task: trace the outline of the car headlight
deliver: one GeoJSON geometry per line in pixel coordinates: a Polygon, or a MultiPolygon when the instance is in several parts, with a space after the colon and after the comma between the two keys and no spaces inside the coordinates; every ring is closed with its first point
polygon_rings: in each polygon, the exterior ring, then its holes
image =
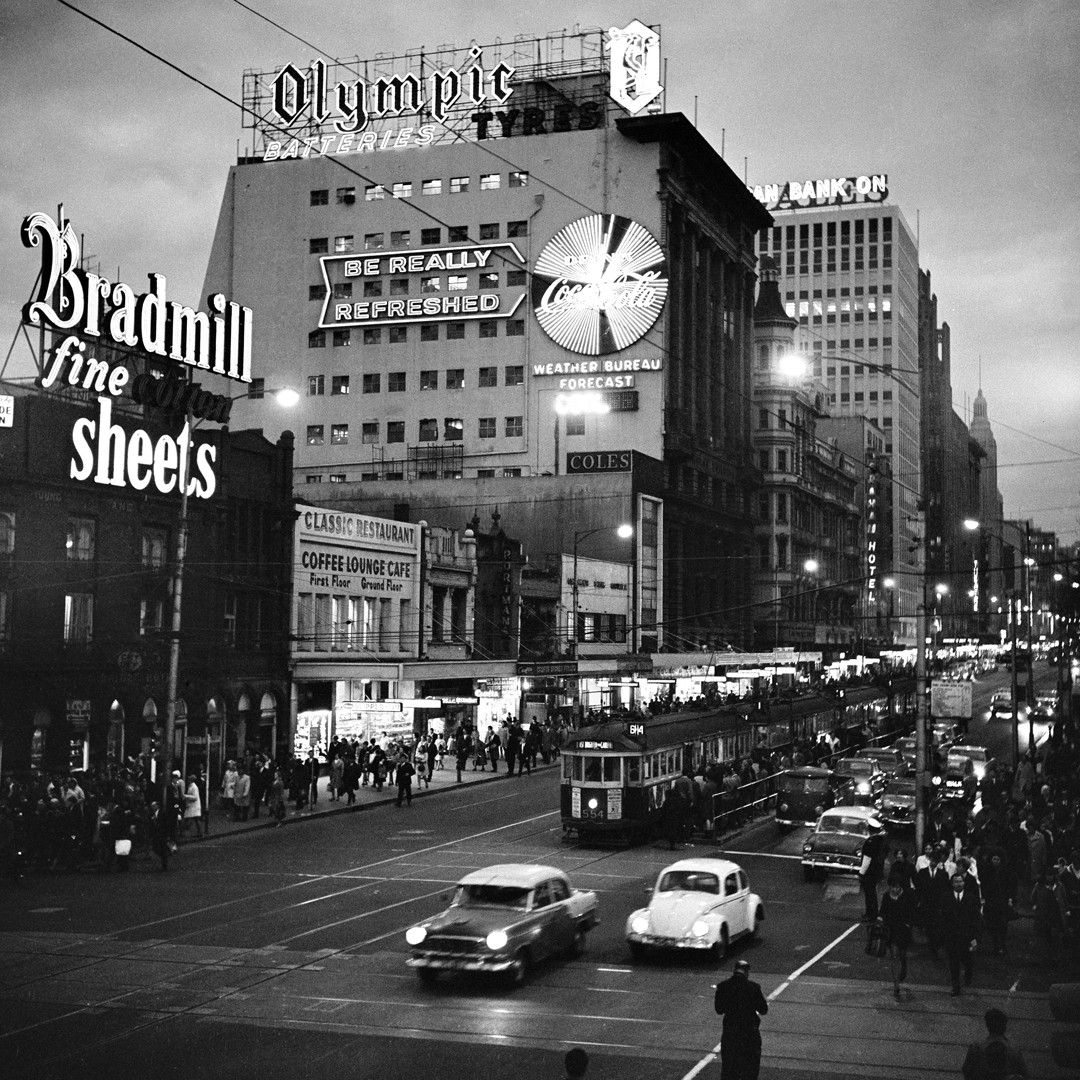
{"type": "Polygon", "coordinates": [[[861,781],[858,785],[857,789],[860,794],[868,794],[871,790],[869,782],[865,781],[861,781]]]}
{"type": "Polygon", "coordinates": [[[501,930],[495,930],[488,934],[486,941],[487,946],[494,951],[502,950],[507,945],[508,939],[507,934],[501,930]]]}
{"type": "Polygon", "coordinates": [[[941,776],[935,775],[932,779],[932,784],[936,786],[941,784],[941,776]]]}
{"type": "Polygon", "coordinates": [[[803,854],[806,855],[810,854],[812,851],[812,845],[809,843],[805,843],[803,849],[803,854]]]}
{"type": "Polygon", "coordinates": [[[821,804],[814,806],[814,811],[819,817],[824,811],[825,807],[821,804]]]}
{"type": "Polygon", "coordinates": [[[699,938],[707,936],[710,928],[708,923],[702,919],[698,919],[693,924],[691,928],[692,935],[699,938]]]}
{"type": "Polygon", "coordinates": [[[649,926],[649,921],[647,915],[638,915],[631,920],[631,929],[633,933],[641,935],[647,933],[649,926]]]}
{"type": "Polygon", "coordinates": [[[405,934],[407,943],[412,946],[418,946],[426,939],[427,933],[425,926],[415,926],[408,929],[405,934]]]}
{"type": "Polygon", "coordinates": [[[788,804],[784,803],[779,806],[779,809],[782,813],[786,813],[789,809],[788,804]]]}

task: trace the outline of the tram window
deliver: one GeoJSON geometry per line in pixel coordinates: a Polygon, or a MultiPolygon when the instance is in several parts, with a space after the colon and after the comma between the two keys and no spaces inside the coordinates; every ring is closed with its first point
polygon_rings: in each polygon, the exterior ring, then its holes
{"type": "Polygon", "coordinates": [[[639,783],[641,779],[641,759],[637,757],[629,757],[625,759],[626,769],[626,782],[633,784],[639,783]]]}
{"type": "Polygon", "coordinates": [[[585,782],[600,782],[602,777],[602,758],[595,756],[584,757],[584,774],[583,778],[585,782]]]}
{"type": "Polygon", "coordinates": [[[564,780],[569,780],[573,778],[574,764],[579,758],[568,756],[563,756],[563,760],[562,776],[564,780]]]}
{"type": "Polygon", "coordinates": [[[604,782],[621,783],[622,779],[621,772],[621,758],[617,757],[607,757],[603,759],[604,773],[604,782]]]}
{"type": "Polygon", "coordinates": [[[573,756],[573,775],[572,779],[580,782],[582,779],[582,767],[583,759],[579,756],[573,756]]]}

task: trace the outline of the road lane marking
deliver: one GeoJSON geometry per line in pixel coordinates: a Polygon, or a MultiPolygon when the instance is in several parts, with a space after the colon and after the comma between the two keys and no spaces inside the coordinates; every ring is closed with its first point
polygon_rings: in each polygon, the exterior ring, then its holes
{"type": "MultiPolygon", "coordinates": [[[[789,975],[776,989],[766,996],[767,1001],[772,1002],[794,981],[808,969],[837,946],[859,927],[861,923],[856,923],[851,926],[804,964],[789,975]]],[[[721,1043],[717,1043],[712,1050],[696,1063],[694,1067],[683,1076],[682,1080],[692,1080],[708,1065],[719,1058],[721,1043]]]]}
{"type": "Polygon", "coordinates": [[[280,939],[273,944],[280,945],[285,945],[301,938],[315,934],[409,904],[440,895],[444,891],[440,889],[433,892],[410,898],[372,910],[359,913],[355,915],[305,931],[287,938],[280,939]]]}

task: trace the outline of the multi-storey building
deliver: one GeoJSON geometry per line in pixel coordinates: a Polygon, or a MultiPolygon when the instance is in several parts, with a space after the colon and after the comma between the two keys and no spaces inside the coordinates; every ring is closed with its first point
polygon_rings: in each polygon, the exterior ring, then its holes
{"type": "MultiPolygon", "coordinates": [[[[580,544],[580,556],[627,562],[633,583],[630,643],[643,651],[751,642],[749,557],[758,474],[751,447],[751,360],[756,236],[772,219],[685,116],[660,112],[658,43],[650,30],[634,23],[636,58],[632,79],[619,34],[588,32],[483,48],[384,59],[363,69],[373,106],[348,138],[334,124],[333,91],[311,103],[346,67],[250,75],[246,89],[258,119],[252,152],[230,170],[206,278],[207,288],[241,298],[254,309],[254,348],[265,383],[294,385],[303,393],[296,464],[297,492],[319,505],[449,527],[509,505],[533,555],[558,556],[580,544]],[[458,105],[413,116],[407,89],[443,93],[449,85],[461,90],[458,105]],[[635,527],[631,545],[614,538],[621,522],[635,527]]],[[[593,616],[579,597],[577,626],[562,612],[562,644],[581,641],[593,616]]],[[[237,408],[246,422],[273,423],[257,399],[237,408]]]]}
{"type": "Polygon", "coordinates": [[[780,287],[787,313],[798,320],[797,345],[827,387],[829,412],[839,416],[865,415],[885,433],[885,451],[891,462],[894,507],[892,542],[894,565],[882,569],[896,580],[895,626],[901,639],[913,644],[921,567],[918,554],[920,532],[919,507],[921,487],[919,349],[919,293],[917,241],[898,207],[888,204],[887,177],[878,175],[760,186],[752,190],[776,218],[775,225],[759,233],[759,253],[773,256],[780,270],[780,287]]]}

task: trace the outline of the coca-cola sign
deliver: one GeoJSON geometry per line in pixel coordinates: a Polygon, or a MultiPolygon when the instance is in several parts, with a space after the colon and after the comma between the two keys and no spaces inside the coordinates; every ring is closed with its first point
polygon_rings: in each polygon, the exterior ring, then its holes
{"type": "Polygon", "coordinates": [[[622,216],[596,214],[580,218],[560,230],[543,249],[533,271],[533,300],[536,317],[547,335],[562,348],[588,355],[603,355],[626,349],[642,338],[656,322],[664,306],[668,289],[666,261],[661,247],[649,231],[638,223],[622,216]]]}

